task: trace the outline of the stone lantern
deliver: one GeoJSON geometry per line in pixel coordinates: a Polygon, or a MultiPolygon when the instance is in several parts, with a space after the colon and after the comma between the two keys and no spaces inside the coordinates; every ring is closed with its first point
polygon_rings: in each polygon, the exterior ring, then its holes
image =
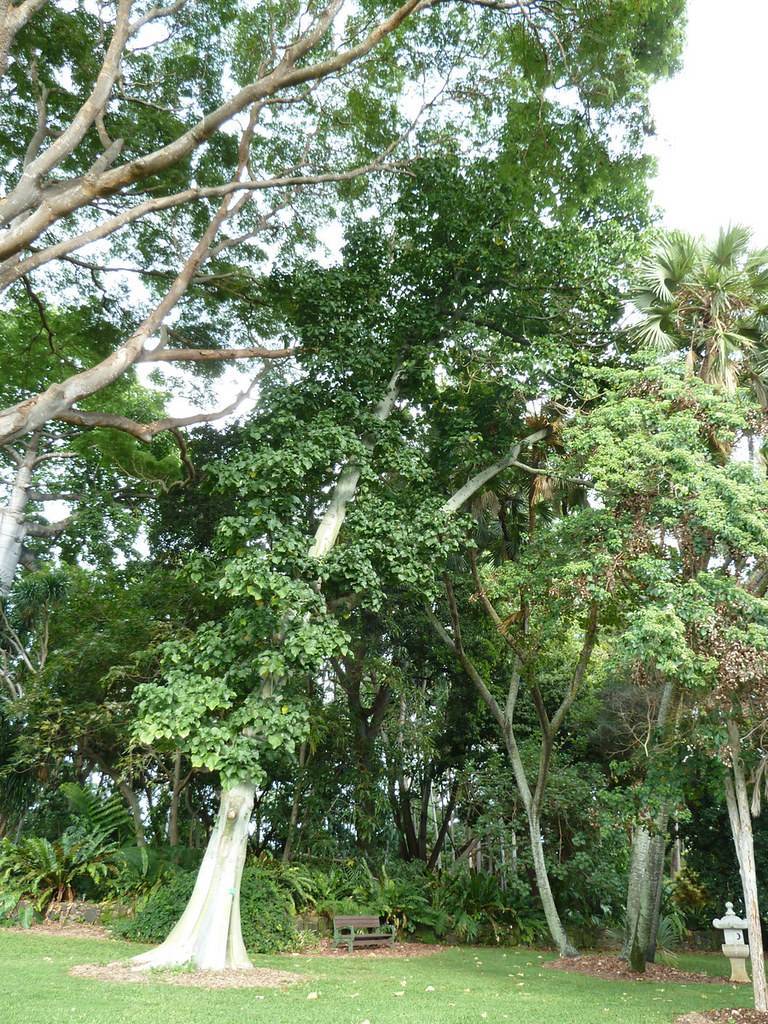
{"type": "Polygon", "coordinates": [[[750,979],[746,969],[746,961],[749,956],[749,947],[744,938],[744,932],[748,926],[747,921],[735,916],[732,902],[726,902],[726,914],[720,919],[713,919],[714,927],[724,931],[724,942],[721,947],[724,955],[729,959],[731,966],[731,982],[742,983],[748,983],[750,979]]]}

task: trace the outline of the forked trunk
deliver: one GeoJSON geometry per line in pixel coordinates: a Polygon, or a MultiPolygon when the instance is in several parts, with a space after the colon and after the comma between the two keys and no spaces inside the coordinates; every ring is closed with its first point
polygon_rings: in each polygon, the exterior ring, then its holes
{"type": "Polygon", "coordinates": [[[201,970],[248,969],[252,967],[242,938],[240,912],[240,886],[246,854],[249,824],[253,807],[255,790],[253,785],[243,783],[222,791],[220,808],[216,824],[210,838],[191,898],[182,916],[165,941],[153,950],[133,958],[136,969],[183,966],[190,964],[201,970]]]}

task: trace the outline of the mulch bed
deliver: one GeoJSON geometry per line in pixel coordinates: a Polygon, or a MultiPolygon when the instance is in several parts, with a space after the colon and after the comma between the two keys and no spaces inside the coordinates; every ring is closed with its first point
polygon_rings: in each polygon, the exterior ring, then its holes
{"type": "Polygon", "coordinates": [[[676,1018],[675,1024],[768,1024],[768,1013],[751,1009],[725,1009],[690,1013],[676,1018]]]}
{"type": "Polygon", "coordinates": [[[368,948],[357,948],[350,954],[346,946],[334,949],[330,939],[322,939],[318,945],[308,948],[305,952],[283,954],[289,956],[308,956],[368,958],[410,958],[434,955],[444,951],[446,947],[433,944],[419,943],[397,942],[392,946],[387,945],[375,946],[368,948]]]}
{"type": "Polygon", "coordinates": [[[100,939],[111,939],[112,935],[105,927],[94,924],[58,922],[48,922],[44,921],[32,924],[29,928],[25,929],[20,926],[13,926],[8,930],[16,932],[23,932],[27,934],[37,934],[45,936],[57,936],[67,938],[100,939]]]}
{"type": "Polygon", "coordinates": [[[211,989],[232,988],[279,988],[307,978],[291,972],[258,968],[251,970],[205,971],[139,970],[125,962],[115,962],[106,965],[88,964],[75,966],[69,972],[71,976],[120,983],[162,983],[172,985],[211,989]]]}
{"type": "Polygon", "coordinates": [[[589,955],[572,958],[564,958],[545,962],[543,966],[547,968],[588,975],[609,980],[662,983],[708,983],[721,985],[728,984],[727,979],[714,977],[701,973],[683,971],[660,963],[647,963],[645,973],[639,974],[632,971],[628,963],[616,956],[589,955]]]}

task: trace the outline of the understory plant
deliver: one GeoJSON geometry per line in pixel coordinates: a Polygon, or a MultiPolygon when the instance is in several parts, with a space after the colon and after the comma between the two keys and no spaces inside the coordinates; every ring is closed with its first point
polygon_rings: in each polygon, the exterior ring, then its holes
{"type": "Polygon", "coordinates": [[[53,841],[37,836],[25,837],[17,845],[6,839],[0,841],[0,883],[24,897],[30,899],[37,910],[42,912],[53,902],[72,901],[87,883],[99,886],[118,871],[118,848],[115,844],[107,842],[98,834],[79,834],[75,831],[67,831],[57,840],[53,841]]]}
{"type": "MultiPolygon", "coordinates": [[[[292,917],[293,905],[288,895],[262,870],[255,866],[246,868],[243,873],[240,895],[242,933],[247,949],[253,953],[273,953],[297,948],[299,941],[292,917]]],[[[143,906],[133,917],[115,923],[114,929],[121,937],[146,942],[163,942],[176,923],[189,899],[195,884],[195,872],[182,871],[178,873],[170,882],[159,887],[150,894],[143,906]]]]}

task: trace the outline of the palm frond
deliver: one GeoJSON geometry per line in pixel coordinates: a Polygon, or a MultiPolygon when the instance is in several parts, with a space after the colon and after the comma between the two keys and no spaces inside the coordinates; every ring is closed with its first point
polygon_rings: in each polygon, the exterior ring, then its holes
{"type": "Polygon", "coordinates": [[[743,225],[732,225],[727,228],[720,230],[716,243],[712,248],[707,250],[707,258],[718,267],[729,268],[738,264],[739,260],[746,256],[751,236],[751,230],[743,225]]]}
{"type": "Polygon", "coordinates": [[[639,348],[652,350],[664,354],[675,351],[679,346],[679,341],[670,333],[666,330],[664,325],[665,319],[661,314],[650,314],[640,323],[630,328],[630,335],[639,348]]]}

